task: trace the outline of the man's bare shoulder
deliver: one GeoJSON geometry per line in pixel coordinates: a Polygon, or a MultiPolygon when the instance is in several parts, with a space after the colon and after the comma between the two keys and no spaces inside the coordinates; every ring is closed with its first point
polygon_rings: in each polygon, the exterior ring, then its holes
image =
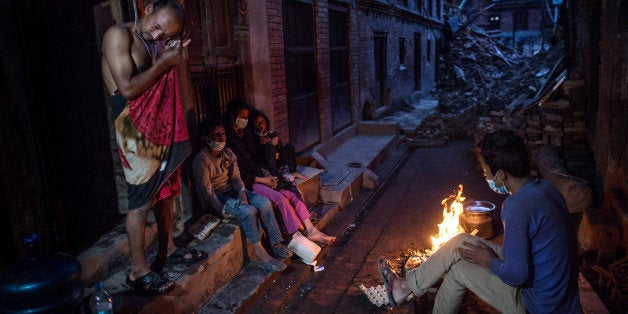
{"type": "Polygon", "coordinates": [[[126,24],[117,24],[109,27],[105,33],[103,37],[103,43],[109,43],[125,41],[125,42],[129,42],[131,38],[131,32],[129,28],[126,24]]]}

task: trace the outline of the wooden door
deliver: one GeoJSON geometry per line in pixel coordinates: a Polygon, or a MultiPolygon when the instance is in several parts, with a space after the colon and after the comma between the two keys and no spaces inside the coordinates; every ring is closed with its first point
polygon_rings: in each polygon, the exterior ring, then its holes
{"type": "Polygon", "coordinates": [[[333,132],[336,133],[351,124],[351,103],[349,79],[349,59],[348,16],[346,6],[329,5],[330,60],[331,103],[332,115],[332,124],[333,132]]]}
{"type": "Polygon", "coordinates": [[[283,4],[283,8],[285,55],[285,63],[289,125],[290,133],[290,141],[298,151],[303,151],[320,141],[319,110],[317,99],[317,74],[316,67],[313,5],[311,1],[285,0],[283,4]]]}
{"type": "Polygon", "coordinates": [[[422,70],[421,63],[421,56],[422,52],[421,45],[421,33],[415,33],[414,38],[414,68],[413,66],[414,74],[414,91],[421,91],[421,74],[422,70]]]}
{"type": "Polygon", "coordinates": [[[378,107],[386,105],[387,101],[387,33],[383,32],[375,32],[373,37],[374,39],[374,45],[375,85],[373,90],[377,103],[378,107]]]}

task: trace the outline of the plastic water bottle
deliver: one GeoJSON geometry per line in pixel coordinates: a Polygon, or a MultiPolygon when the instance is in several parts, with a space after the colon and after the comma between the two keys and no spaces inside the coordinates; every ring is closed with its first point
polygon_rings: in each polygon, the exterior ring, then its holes
{"type": "Polygon", "coordinates": [[[95,290],[89,300],[89,306],[92,314],[113,314],[113,308],[112,310],[113,303],[112,298],[109,293],[104,290],[102,282],[99,282],[94,286],[95,290]]]}

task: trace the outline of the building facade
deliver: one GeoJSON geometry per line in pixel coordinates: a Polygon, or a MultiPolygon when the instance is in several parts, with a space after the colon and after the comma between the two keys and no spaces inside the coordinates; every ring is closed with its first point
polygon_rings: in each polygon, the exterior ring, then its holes
{"type": "MultiPolygon", "coordinates": [[[[322,0],[181,0],[188,16],[187,31],[192,41],[187,50],[189,66],[182,69],[179,74],[189,132],[194,147],[198,148],[196,124],[209,117],[220,118],[229,99],[242,97],[269,116],[272,126],[302,154],[332,139],[338,134],[355,126],[364,119],[380,115],[409,99],[417,92],[426,94],[433,88],[439,42],[444,27],[442,10],[444,1],[322,0]]],[[[133,1],[117,0],[68,1],[36,5],[31,1],[8,1],[3,7],[11,16],[2,27],[2,56],[5,78],[11,84],[3,84],[2,94],[7,103],[2,114],[3,146],[12,147],[4,157],[2,198],[9,210],[4,212],[3,231],[10,248],[0,261],[1,267],[23,254],[20,243],[24,235],[37,230],[50,242],[50,247],[77,254],[98,240],[100,236],[120,224],[126,211],[125,182],[119,164],[114,135],[111,129],[111,114],[100,72],[100,53],[102,34],[112,24],[134,21],[133,1]]],[[[180,216],[185,219],[198,209],[193,200],[189,164],[183,164],[180,216]]],[[[137,0],[139,12],[149,1],[137,0]]]]}
{"type": "Polygon", "coordinates": [[[553,4],[551,0],[540,1],[536,0],[517,1],[515,0],[499,1],[487,0],[472,0],[461,9],[467,14],[469,19],[473,19],[473,23],[485,29],[487,33],[498,39],[504,44],[523,53],[531,53],[539,50],[543,42],[543,36],[545,30],[552,27],[558,11],[554,10],[559,6],[553,4]]]}

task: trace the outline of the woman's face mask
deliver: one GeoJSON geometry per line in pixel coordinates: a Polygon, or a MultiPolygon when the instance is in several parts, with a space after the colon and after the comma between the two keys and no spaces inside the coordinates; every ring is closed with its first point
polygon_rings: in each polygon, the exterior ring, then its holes
{"type": "Polygon", "coordinates": [[[238,118],[240,117],[236,118],[236,119],[234,124],[236,128],[240,129],[244,129],[247,125],[248,123],[248,119],[238,118]]]}

